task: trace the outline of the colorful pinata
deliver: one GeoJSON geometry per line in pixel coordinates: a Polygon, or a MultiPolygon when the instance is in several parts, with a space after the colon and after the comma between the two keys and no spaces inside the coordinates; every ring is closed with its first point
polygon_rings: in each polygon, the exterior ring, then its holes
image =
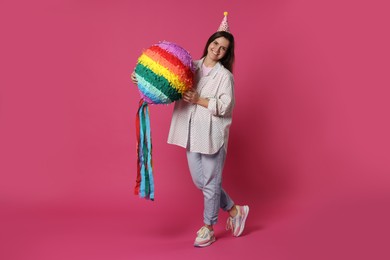
{"type": "Polygon", "coordinates": [[[192,59],[189,53],[181,47],[173,43],[163,41],[145,50],[139,58],[135,71],[138,82],[138,87],[142,98],[146,103],[153,104],[168,104],[181,98],[181,95],[187,90],[192,87],[194,71],[192,64],[192,59]]]}
{"type": "Polygon", "coordinates": [[[135,73],[138,83],[138,87],[141,97],[138,111],[136,119],[137,140],[138,144],[137,150],[138,154],[138,166],[135,193],[143,198],[154,200],[154,183],[152,167],[152,152],[150,122],[148,104],[168,104],[180,99],[183,93],[192,87],[194,75],[194,68],[192,64],[192,58],[188,51],[177,45],[170,42],[163,41],[145,50],[139,58],[135,69],[135,73]]]}

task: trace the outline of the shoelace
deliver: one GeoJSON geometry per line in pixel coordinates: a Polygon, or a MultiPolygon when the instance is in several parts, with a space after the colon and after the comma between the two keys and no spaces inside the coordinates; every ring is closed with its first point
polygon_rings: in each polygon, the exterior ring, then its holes
{"type": "Polygon", "coordinates": [[[226,230],[231,230],[233,234],[234,230],[234,222],[235,222],[233,218],[231,217],[230,216],[227,220],[226,226],[226,230]]]}
{"type": "Polygon", "coordinates": [[[207,236],[209,232],[208,228],[206,227],[202,227],[197,233],[198,237],[204,238],[207,237],[207,236]]]}

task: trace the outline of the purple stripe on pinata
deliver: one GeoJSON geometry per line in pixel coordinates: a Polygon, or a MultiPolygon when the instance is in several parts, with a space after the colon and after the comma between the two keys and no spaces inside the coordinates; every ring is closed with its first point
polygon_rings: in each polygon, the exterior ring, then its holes
{"type": "Polygon", "coordinates": [[[156,45],[170,53],[177,57],[184,65],[188,67],[193,71],[195,70],[192,63],[192,59],[190,53],[184,49],[180,46],[170,42],[164,41],[163,41],[157,44],[156,45]]]}

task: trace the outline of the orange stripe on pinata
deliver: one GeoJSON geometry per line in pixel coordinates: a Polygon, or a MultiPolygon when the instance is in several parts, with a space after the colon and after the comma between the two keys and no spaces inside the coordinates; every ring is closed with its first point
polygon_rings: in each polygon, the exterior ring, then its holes
{"type": "Polygon", "coordinates": [[[189,67],[183,64],[181,60],[175,56],[158,46],[152,46],[143,53],[160,64],[165,67],[179,77],[182,82],[186,82],[189,86],[192,86],[193,78],[193,73],[189,67]]]}
{"type": "MultiPolygon", "coordinates": [[[[192,78],[193,74],[194,73],[190,70],[192,69],[186,65],[177,57],[168,51],[158,46],[155,45],[148,48],[154,52],[159,53],[160,56],[176,67],[179,67],[185,71],[184,75],[189,76],[187,77],[192,78]]],[[[179,72],[181,71],[174,71],[178,73],[179,74],[183,74],[179,72]]]]}

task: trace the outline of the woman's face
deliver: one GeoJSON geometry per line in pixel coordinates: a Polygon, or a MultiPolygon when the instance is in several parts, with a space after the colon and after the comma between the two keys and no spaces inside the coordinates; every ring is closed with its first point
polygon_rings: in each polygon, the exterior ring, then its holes
{"type": "Polygon", "coordinates": [[[207,54],[208,58],[209,58],[214,61],[218,61],[224,57],[228,48],[230,43],[229,40],[223,37],[218,37],[220,38],[217,38],[209,44],[208,48],[208,52],[207,54]]]}

